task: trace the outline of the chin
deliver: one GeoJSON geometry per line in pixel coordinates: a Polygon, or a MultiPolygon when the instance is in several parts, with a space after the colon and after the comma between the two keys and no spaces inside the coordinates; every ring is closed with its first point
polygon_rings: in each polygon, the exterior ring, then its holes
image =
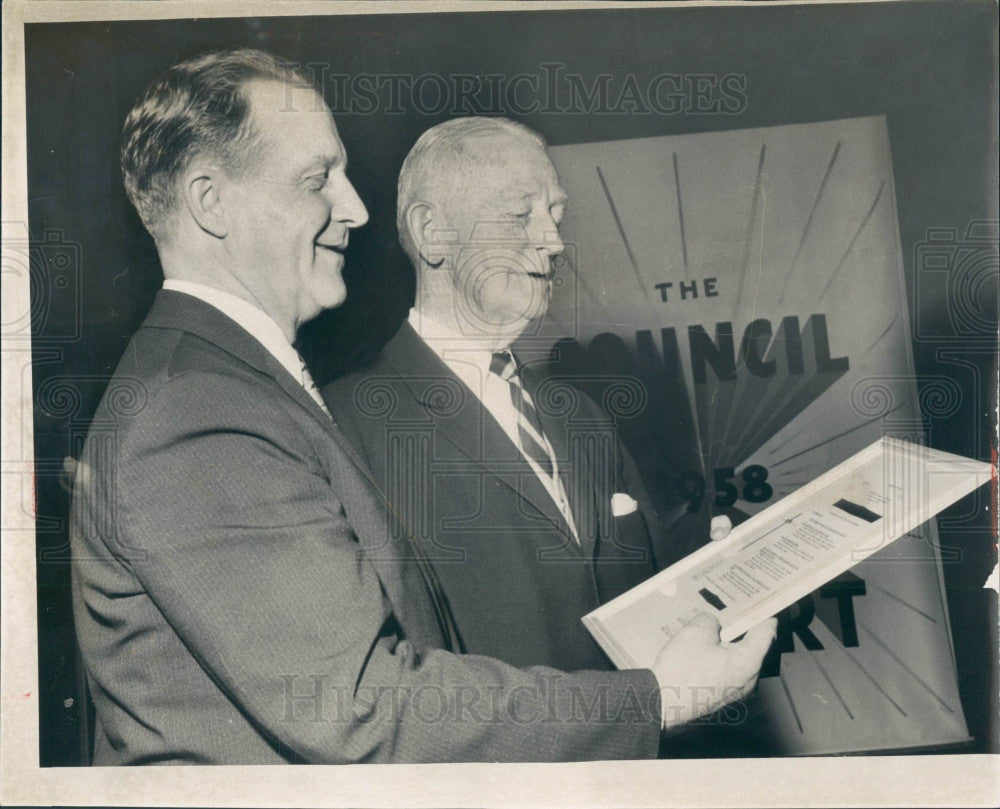
{"type": "Polygon", "coordinates": [[[339,272],[333,277],[327,277],[323,279],[322,283],[317,285],[315,298],[324,309],[334,308],[341,305],[347,298],[348,291],[342,277],[339,272]]]}
{"type": "Polygon", "coordinates": [[[516,309],[510,309],[508,315],[509,319],[528,323],[536,321],[544,316],[548,310],[548,299],[540,300],[533,298],[522,303],[524,304],[516,309]]]}
{"type": "Polygon", "coordinates": [[[323,300],[323,309],[329,309],[336,308],[343,304],[347,297],[347,291],[346,287],[342,285],[337,291],[333,292],[323,300]]]}
{"type": "Polygon", "coordinates": [[[325,289],[321,291],[316,290],[312,296],[311,301],[312,305],[311,312],[308,317],[303,318],[300,322],[306,322],[313,319],[326,310],[337,308],[346,300],[347,294],[346,287],[342,286],[337,289],[325,289]]]}
{"type": "Polygon", "coordinates": [[[498,336],[504,336],[515,339],[523,334],[537,318],[531,316],[531,313],[519,313],[507,311],[502,315],[496,315],[492,325],[492,333],[498,336]]]}

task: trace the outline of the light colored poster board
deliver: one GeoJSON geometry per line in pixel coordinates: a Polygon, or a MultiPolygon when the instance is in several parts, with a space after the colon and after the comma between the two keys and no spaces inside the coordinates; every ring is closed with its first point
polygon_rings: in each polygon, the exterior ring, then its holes
{"type": "MultiPolygon", "coordinates": [[[[559,146],[550,150],[571,203],[561,230],[569,250],[566,281],[554,296],[551,317],[576,344],[556,341],[570,380],[577,374],[618,415],[627,435],[629,421],[641,421],[644,442],[662,444],[677,465],[696,458],[682,473],[697,486],[687,497],[690,511],[735,509],[752,515],[888,434],[925,442],[921,407],[946,409],[961,396],[952,380],[939,379],[917,400],[888,135],[883,117],[766,128],[559,146]],[[616,402],[615,389],[635,394],[616,402]]],[[[808,754],[900,749],[962,742],[968,736],[958,694],[935,526],[932,520],[852,569],[853,577],[815,591],[786,616],[779,631],[780,669],[771,658],[750,711],[768,752],[808,754]],[[840,615],[841,602],[853,615],[840,615]]],[[[661,491],[662,477],[647,463],[647,483],[668,515],[686,490],[661,491]]],[[[649,447],[632,439],[641,465],[649,447]]]]}

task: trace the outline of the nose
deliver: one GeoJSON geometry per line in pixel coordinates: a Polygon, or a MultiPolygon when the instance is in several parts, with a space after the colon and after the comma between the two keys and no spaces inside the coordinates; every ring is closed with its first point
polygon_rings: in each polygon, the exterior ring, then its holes
{"type": "Polygon", "coordinates": [[[548,257],[552,257],[563,253],[565,248],[564,244],[561,239],[557,223],[549,216],[548,221],[544,223],[539,240],[535,243],[539,252],[548,257]]]}
{"type": "Polygon", "coordinates": [[[345,174],[338,172],[335,181],[330,184],[331,192],[331,220],[339,222],[350,228],[356,228],[365,224],[368,220],[368,211],[353,186],[345,174]]]}
{"type": "Polygon", "coordinates": [[[557,231],[554,234],[555,238],[549,237],[548,239],[537,245],[537,249],[544,255],[551,257],[563,254],[565,247],[557,231]]]}

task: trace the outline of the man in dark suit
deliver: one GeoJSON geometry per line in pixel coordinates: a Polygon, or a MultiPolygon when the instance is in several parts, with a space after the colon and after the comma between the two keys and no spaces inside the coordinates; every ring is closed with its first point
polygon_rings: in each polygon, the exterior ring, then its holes
{"type": "Polygon", "coordinates": [[[418,540],[397,525],[374,480],[332,421],[292,345],[298,325],[345,298],[341,271],[350,231],[368,217],[345,173],[346,154],[325,101],[301,73],[260,50],[205,55],[177,66],[151,85],[125,121],[122,159],[126,189],[157,245],[166,282],[150,313],[130,343],[92,423],[77,475],[72,534],[75,621],[97,719],[95,764],[551,760],[652,756],[661,726],[684,722],[704,707],[682,697],[686,690],[714,683],[720,703],[752,686],[772,630],[767,627],[741,644],[722,644],[711,622],[691,627],[666,644],[651,671],[563,673],[545,668],[519,669],[492,658],[456,654],[455,633],[435,575],[418,540]]]}
{"type": "MultiPolygon", "coordinates": [[[[489,351],[478,352],[456,341],[442,349],[459,374],[406,322],[371,366],[320,389],[340,428],[369,465],[402,525],[421,538],[444,591],[463,651],[493,656],[518,665],[548,665],[565,669],[610,668],[610,664],[579,618],[654,573],[647,525],[655,520],[630,458],[617,441],[613,424],[594,402],[560,383],[555,387],[540,383],[545,400],[536,405],[542,441],[551,445],[561,490],[554,498],[529,461],[479,397],[489,388],[489,351]]],[[[527,365],[519,371],[526,389],[540,391],[527,365]]],[[[509,396],[507,382],[498,381],[498,399],[509,396]]]]}
{"type": "Polygon", "coordinates": [[[580,617],[656,572],[649,532],[660,527],[631,458],[618,441],[613,421],[590,399],[563,380],[543,378],[542,368],[510,353],[511,344],[548,311],[553,260],[564,251],[557,230],[566,198],[539,136],[524,126],[499,118],[462,118],[438,125],[421,136],[403,165],[399,182],[398,223],[401,241],[417,272],[417,298],[409,317],[372,365],[322,387],[323,396],[339,425],[364,456],[404,524],[424,535],[465,651],[526,665],[541,664],[567,669],[612,667],[583,625],[580,617]],[[514,378],[503,378],[503,365],[514,364],[514,378]]]}

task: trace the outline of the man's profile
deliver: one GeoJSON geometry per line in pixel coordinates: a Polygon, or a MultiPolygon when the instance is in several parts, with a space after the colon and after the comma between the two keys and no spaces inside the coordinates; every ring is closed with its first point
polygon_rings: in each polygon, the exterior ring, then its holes
{"type": "Polygon", "coordinates": [[[416,272],[416,300],[408,318],[372,365],[322,387],[328,406],[413,531],[423,529],[464,649],[524,665],[543,664],[565,669],[612,667],[580,620],[581,616],[650,576],[655,570],[650,531],[660,527],[632,459],[618,440],[613,421],[590,399],[561,380],[543,380],[539,369],[521,359],[511,344],[546,314],[552,292],[555,259],[565,251],[558,228],[568,200],[539,134],[506,118],[456,118],[425,131],[407,157],[400,172],[397,222],[401,243],[416,272]],[[392,392],[393,409],[365,407],[370,391],[392,392]],[[441,409],[430,392],[437,386],[452,392],[453,406],[441,409]],[[403,435],[415,451],[396,452],[403,435]]]}

